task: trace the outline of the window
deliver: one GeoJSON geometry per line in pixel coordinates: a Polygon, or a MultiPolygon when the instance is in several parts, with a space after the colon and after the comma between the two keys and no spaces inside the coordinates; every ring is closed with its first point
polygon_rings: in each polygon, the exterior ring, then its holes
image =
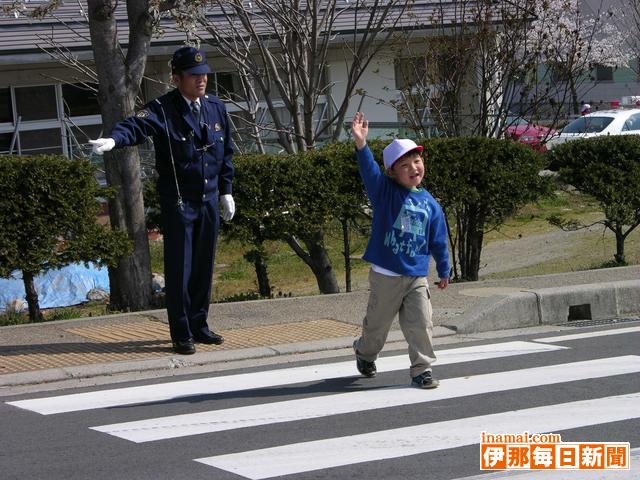
{"type": "Polygon", "coordinates": [[[627,119],[624,124],[622,131],[640,130],[640,114],[634,114],[627,119]]]}
{"type": "Polygon", "coordinates": [[[10,148],[13,135],[13,134],[9,133],[0,133],[0,154],[9,153],[10,148]]]}
{"type": "Polygon", "coordinates": [[[55,85],[46,85],[48,86],[24,87],[15,88],[15,98],[17,113],[22,117],[22,121],[26,121],[52,119],[58,119],[55,85]]]}
{"type": "Polygon", "coordinates": [[[11,92],[9,88],[0,88],[0,123],[13,123],[13,111],[11,99],[11,92]]]}
{"type": "Polygon", "coordinates": [[[597,82],[608,81],[613,81],[613,67],[603,66],[598,64],[595,68],[595,79],[597,82]]]}
{"type": "Polygon", "coordinates": [[[80,84],[62,84],[62,90],[64,113],[66,117],[93,115],[100,115],[100,110],[95,91],[91,90],[90,87],[80,84]]]}
{"type": "Polygon", "coordinates": [[[13,141],[12,154],[62,154],[69,157],[84,156],[90,149],[87,142],[89,138],[96,138],[102,127],[98,103],[94,92],[89,88],[81,84],[58,84],[48,85],[0,88],[0,152],[8,152],[13,141]]]}
{"type": "Polygon", "coordinates": [[[598,133],[602,131],[613,121],[614,117],[597,117],[585,116],[577,119],[568,124],[562,131],[562,133],[598,133]]]}
{"type": "Polygon", "coordinates": [[[424,82],[426,78],[426,61],[425,57],[413,57],[409,58],[402,58],[394,60],[395,83],[396,89],[403,90],[424,82]]]}
{"type": "Polygon", "coordinates": [[[244,91],[240,77],[237,72],[217,72],[208,75],[208,83],[209,89],[213,90],[215,94],[225,101],[230,99],[238,101],[245,98],[244,91]]]}
{"type": "Polygon", "coordinates": [[[61,130],[58,128],[53,129],[49,129],[25,131],[20,132],[21,149],[23,154],[62,154],[61,130]]]}

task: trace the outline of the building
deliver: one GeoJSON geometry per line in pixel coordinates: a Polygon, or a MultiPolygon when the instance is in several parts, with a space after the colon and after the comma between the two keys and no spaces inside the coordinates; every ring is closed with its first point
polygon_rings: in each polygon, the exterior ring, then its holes
{"type": "MultiPolygon", "coordinates": [[[[103,135],[99,108],[93,89],[92,56],[85,2],[63,1],[54,15],[38,20],[23,16],[0,16],[0,152],[26,153],[55,153],[73,157],[88,154],[87,140],[103,135]],[[56,60],[44,50],[52,49],[87,66],[83,75],[56,60]]],[[[403,63],[407,60],[398,50],[383,49],[357,83],[358,92],[349,108],[354,111],[358,108],[365,110],[376,135],[387,135],[402,132],[403,119],[393,104],[404,99],[401,92],[403,63]]],[[[163,35],[153,39],[146,66],[146,78],[141,89],[141,102],[148,101],[169,88],[170,74],[168,63],[173,51],[185,41],[185,34],[175,29],[166,21],[163,35]]],[[[623,96],[640,94],[637,77],[631,70],[599,68],[594,72],[595,82],[583,82],[579,98],[595,106],[604,105],[623,96]]],[[[473,1],[449,2],[418,0],[412,5],[410,15],[403,15],[396,27],[398,32],[412,31],[414,39],[443,34],[432,24],[434,8],[446,7],[441,13],[444,25],[466,15],[454,6],[457,2],[472,5],[473,1]]],[[[316,124],[322,124],[337,107],[336,100],[344,97],[344,86],[349,66],[337,40],[324,73],[326,85],[332,85],[314,110],[316,124]]],[[[227,99],[242,98],[240,77],[231,65],[211,47],[203,44],[214,71],[209,78],[209,89],[227,99]]],[[[353,14],[341,16],[335,28],[342,35],[363,35],[353,14]]],[[[126,48],[128,29],[123,5],[117,15],[121,44],[126,48]]],[[[227,104],[241,136],[243,112],[230,100],[227,104]]],[[[266,124],[271,120],[263,100],[259,98],[257,119],[266,124]]],[[[429,110],[425,108],[417,114],[429,125],[429,110]]],[[[263,134],[266,140],[273,142],[276,136],[267,130],[263,134]]],[[[29,8],[43,2],[32,1],[27,4],[29,8]]],[[[7,0],[0,0],[0,7],[12,3],[7,0]]],[[[217,12],[210,12],[214,22],[217,12]]],[[[471,99],[471,92],[462,92],[471,99]]]]}
{"type": "MultiPolygon", "coordinates": [[[[99,110],[93,90],[92,56],[85,2],[63,1],[53,15],[37,20],[22,16],[0,16],[0,152],[27,153],[61,153],[70,157],[82,155],[88,140],[103,134],[99,110]],[[87,67],[85,74],[81,74],[55,60],[45,50],[52,49],[66,57],[80,62],[87,67]]],[[[400,59],[397,52],[383,49],[359,80],[357,86],[360,97],[356,96],[353,109],[360,108],[366,110],[374,131],[381,135],[397,132],[401,124],[394,102],[402,100],[398,75],[400,59]]],[[[170,76],[168,62],[173,51],[185,41],[185,34],[174,29],[166,22],[163,35],[152,41],[146,68],[147,79],[143,82],[141,95],[143,103],[167,89],[170,76]]],[[[411,12],[405,11],[406,2],[398,2],[396,32],[413,32],[416,38],[437,34],[432,22],[436,10],[445,24],[454,22],[461,14],[447,2],[418,0],[411,4],[411,12]]],[[[321,125],[337,107],[336,101],[345,95],[344,87],[348,67],[339,37],[329,55],[329,63],[324,73],[326,84],[331,86],[314,111],[316,123],[321,125]]],[[[227,100],[239,92],[240,80],[232,66],[213,49],[203,44],[215,73],[211,75],[209,86],[213,92],[225,91],[227,100]]],[[[366,35],[366,21],[359,21],[354,9],[348,5],[335,25],[335,32],[341,35],[366,35]]],[[[127,33],[126,14],[122,5],[117,15],[120,42],[126,49],[127,33]]],[[[242,116],[234,102],[228,102],[228,111],[237,114],[236,121],[242,116]]],[[[261,121],[270,122],[264,108],[259,114],[261,121]]],[[[26,5],[30,8],[42,2],[32,1],[26,5]]],[[[0,6],[11,4],[9,0],[0,0],[0,6]]],[[[217,11],[208,12],[214,22],[217,11]]]]}

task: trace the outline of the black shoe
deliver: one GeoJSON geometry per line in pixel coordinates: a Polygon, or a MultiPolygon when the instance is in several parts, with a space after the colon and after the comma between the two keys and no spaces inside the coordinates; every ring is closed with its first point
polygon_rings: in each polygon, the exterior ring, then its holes
{"type": "Polygon", "coordinates": [[[173,349],[176,353],[184,355],[188,355],[196,353],[195,345],[192,339],[188,339],[183,341],[173,341],[173,349]]]}
{"type": "Polygon", "coordinates": [[[419,388],[426,389],[430,389],[438,387],[439,381],[433,378],[431,371],[427,371],[417,376],[412,378],[412,386],[419,388]]]}
{"type": "Polygon", "coordinates": [[[194,341],[205,344],[211,344],[220,345],[225,342],[222,336],[208,330],[206,333],[201,332],[201,333],[194,335],[194,341]]]}
{"type": "Polygon", "coordinates": [[[356,348],[356,344],[357,340],[353,344],[353,348],[356,355],[356,362],[357,370],[364,376],[370,378],[375,376],[377,372],[375,362],[372,362],[361,359],[356,348]]]}

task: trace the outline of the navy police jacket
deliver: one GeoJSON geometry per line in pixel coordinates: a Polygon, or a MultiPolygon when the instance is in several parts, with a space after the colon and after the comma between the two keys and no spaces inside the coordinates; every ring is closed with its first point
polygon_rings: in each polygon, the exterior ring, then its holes
{"type": "Polygon", "coordinates": [[[231,135],[225,106],[216,96],[208,94],[200,98],[201,109],[199,124],[194,118],[187,103],[177,88],[149,103],[134,115],[116,124],[109,136],[114,139],[116,147],[131,146],[141,144],[149,137],[153,138],[156,160],[156,168],[158,175],[158,193],[162,196],[177,198],[176,177],[182,199],[190,201],[206,201],[217,198],[218,194],[231,194],[233,173],[231,135]],[[173,168],[171,154],[175,164],[175,177],[173,168]]]}

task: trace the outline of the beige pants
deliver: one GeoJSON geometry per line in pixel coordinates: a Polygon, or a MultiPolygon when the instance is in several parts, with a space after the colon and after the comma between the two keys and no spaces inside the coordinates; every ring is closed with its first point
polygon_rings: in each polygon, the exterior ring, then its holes
{"type": "Polygon", "coordinates": [[[414,377],[426,371],[431,369],[431,365],[436,359],[432,344],[432,309],[426,277],[389,276],[378,273],[371,270],[369,274],[370,292],[366,315],[363,322],[362,335],[356,342],[356,347],[359,357],[367,361],[375,361],[385,342],[394,318],[399,314],[399,323],[408,345],[408,350],[411,364],[409,376],[414,377]]]}

